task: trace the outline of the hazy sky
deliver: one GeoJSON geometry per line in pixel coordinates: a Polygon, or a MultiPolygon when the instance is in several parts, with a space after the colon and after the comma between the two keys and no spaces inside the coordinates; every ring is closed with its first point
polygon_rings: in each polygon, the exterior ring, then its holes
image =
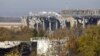
{"type": "Polygon", "coordinates": [[[61,9],[72,8],[76,9],[79,8],[83,9],[84,8],[100,8],[100,0],[0,0],[0,16],[20,16],[28,14],[30,11],[36,12],[39,11],[60,11],[61,9]]]}

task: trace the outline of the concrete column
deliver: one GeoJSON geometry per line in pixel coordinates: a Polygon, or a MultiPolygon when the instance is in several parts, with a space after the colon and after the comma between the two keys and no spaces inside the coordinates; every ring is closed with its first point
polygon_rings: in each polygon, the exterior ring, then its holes
{"type": "Polygon", "coordinates": [[[83,16],[83,28],[85,28],[85,18],[83,16]]]}
{"type": "Polygon", "coordinates": [[[56,20],[56,31],[58,28],[58,22],[56,20]]]}
{"type": "Polygon", "coordinates": [[[66,20],[62,21],[62,28],[65,28],[66,26],[65,21],[66,20]]]}
{"type": "Polygon", "coordinates": [[[37,22],[36,28],[38,31],[38,24],[37,22]]]}
{"type": "Polygon", "coordinates": [[[45,30],[45,23],[43,19],[43,30],[45,30]]]}
{"type": "Polygon", "coordinates": [[[53,30],[51,28],[51,22],[49,20],[49,31],[53,30]]]}

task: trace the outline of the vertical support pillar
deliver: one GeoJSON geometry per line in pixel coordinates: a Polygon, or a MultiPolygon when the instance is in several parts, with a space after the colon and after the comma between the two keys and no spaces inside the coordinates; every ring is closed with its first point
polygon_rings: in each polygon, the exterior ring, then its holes
{"type": "Polygon", "coordinates": [[[49,31],[51,31],[51,22],[49,20],[49,31]]]}
{"type": "Polygon", "coordinates": [[[43,19],[43,30],[45,30],[45,23],[43,19]]]}
{"type": "Polygon", "coordinates": [[[65,20],[63,20],[62,23],[62,28],[65,28],[66,27],[65,20]]]}
{"type": "Polygon", "coordinates": [[[58,22],[56,20],[56,31],[58,28],[58,22]]]}
{"type": "Polygon", "coordinates": [[[37,32],[38,30],[38,22],[36,26],[37,32]]]}
{"type": "Polygon", "coordinates": [[[85,28],[85,18],[83,16],[83,28],[85,28]]]}

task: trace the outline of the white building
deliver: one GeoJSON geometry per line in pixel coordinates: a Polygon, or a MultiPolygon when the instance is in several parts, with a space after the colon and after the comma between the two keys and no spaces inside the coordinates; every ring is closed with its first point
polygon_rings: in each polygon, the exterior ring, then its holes
{"type": "Polygon", "coordinates": [[[100,16],[100,9],[66,9],[64,10],[63,10],[59,13],[62,14],[64,16],[100,16]]]}
{"type": "Polygon", "coordinates": [[[19,41],[4,41],[0,42],[0,48],[4,49],[11,48],[15,47],[16,46],[20,45],[21,42],[19,41]]]}

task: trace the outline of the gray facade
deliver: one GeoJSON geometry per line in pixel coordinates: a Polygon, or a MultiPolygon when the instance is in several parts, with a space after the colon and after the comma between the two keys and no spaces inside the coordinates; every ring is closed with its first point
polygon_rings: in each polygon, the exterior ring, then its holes
{"type": "Polygon", "coordinates": [[[62,14],[64,16],[100,16],[100,9],[66,9],[64,10],[63,10],[59,13],[62,14]]]}

